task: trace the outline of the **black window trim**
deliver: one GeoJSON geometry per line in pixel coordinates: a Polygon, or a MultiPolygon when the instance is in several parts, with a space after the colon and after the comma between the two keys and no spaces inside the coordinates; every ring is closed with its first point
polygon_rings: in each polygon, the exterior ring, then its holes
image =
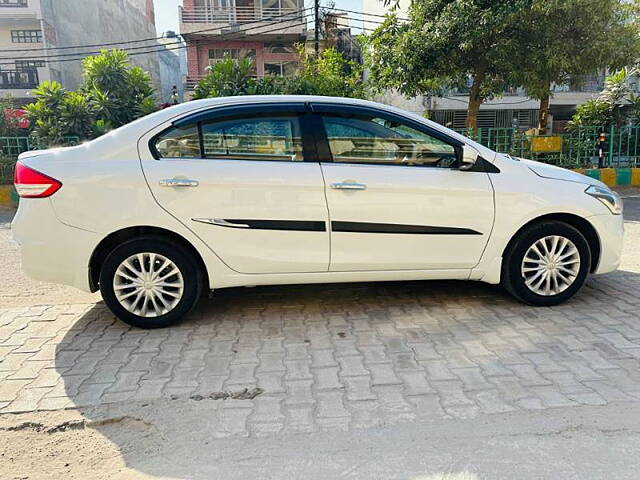
{"type": "Polygon", "coordinates": [[[335,162],[329,146],[328,138],[322,117],[324,115],[376,117],[399,122],[437,139],[453,147],[457,157],[457,165],[449,168],[454,169],[460,164],[464,143],[424,124],[405,116],[377,108],[358,105],[348,105],[325,102],[312,102],[311,107],[317,120],[315,132],[318,152],[322,155],[321,163],[333,163],[345,165],[358,165],[389,166],[421,168],[434,168],[421,165],[407,165],[390,162],[335,162]]]}
{"type": "Polygon", "coordinates": [[[216,159],[204,157],[204,142],[202,132],[202,123],[209,121],[220,121],[231,120],[235,118],[255,118],[259,116],[293,116],[299,119],[303,152],[303,161],[280,160],[260,158],[234,161],[284,162],[298,164],[313,162],[318,163],[316,147],[316,143],[309,136],[310,128],[308,123],[311,113],[307,102],[269,102],[265,103],[242,105],[225,105],[208,109],[183,116],[173,121],[170,126],[152,136],[148,144],[149,149],[154,159],[159,161],[164,160],[193,160],[210,161],[216,159]],[[157,150],[156,145],[157,139],[173,128],[185,127],[196,124],[198,134],[200,157],[163,158],[157,150]]]}

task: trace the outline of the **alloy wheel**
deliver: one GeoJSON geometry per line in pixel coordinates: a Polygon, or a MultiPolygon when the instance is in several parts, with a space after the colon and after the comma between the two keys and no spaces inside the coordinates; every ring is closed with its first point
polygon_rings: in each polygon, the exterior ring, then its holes
{"type": "Polygon", "coordinates": [[[132,255],[125,259],[117,268],[113,280],[113,288],[117,301],[128,311],[139,316],[149,318],[162,316],[175,308],[181,300],[184,293],[184,280],[181,271],[173,261],[166,257],[156,253],[145,252],[132,255]]]}
{"type": "Polygon", "coordinates": [[[580,270],[580,254],[575,244],[567,238],[559,235],[550,235],[539,239],[529,247],[524,256],[521,266],[521,273],[525,281],[526,286],[533,292],[542,296],[551,296],[559,294],[571,286],[575,281],[580,270]]]}

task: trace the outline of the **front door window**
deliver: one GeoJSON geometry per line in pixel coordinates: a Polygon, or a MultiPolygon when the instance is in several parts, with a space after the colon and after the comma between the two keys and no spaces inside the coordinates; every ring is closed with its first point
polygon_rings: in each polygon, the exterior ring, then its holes
{"type": "Polygon", "coordinates": [[[451,167],[456,163],[457,159],[455,148],[451,145],[440,140],[430,135],[398,122],[382,118],[361,116],[355,117],[325,115],[323,119],[331,153],[335,163],[390,164],[412,166],[435,167],[451,167]]]}

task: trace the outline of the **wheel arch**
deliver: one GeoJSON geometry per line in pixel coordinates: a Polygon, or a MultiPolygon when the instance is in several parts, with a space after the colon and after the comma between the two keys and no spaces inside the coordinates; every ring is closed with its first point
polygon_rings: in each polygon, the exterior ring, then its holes
{"type": "Polygon", "coordinates": [[[135,226],[125,228],[111,233],[101,240],[94,250],[90,258],[89,265],[89,283],[92,293],[98,290],[100,271],[107,256],[119,245],[129,240],[146,235],[151,235],[168,240],[181,246],[192,255],[200,268],[202,285],[206,290],[210,290],[208,271],[205,263],[199,251],[194,247],[192,243],[179,234],[163,228],[151,226],[135,226]]]}
{"type": "Polygon", "coordinates": [[[577,215],[569,213],[550,213],[534,218],[523,225],[518,229],[507,244],[502,252],[503,259],[505,254],[509,250],[522,231],[532,225],[546,221],[559,221],[571,225],[583,234],[588,243],[592,256],[591,260],[590,273],[595,272],[599,263],[601,252],[601,248],[600,239],[594,226],[586,219],[577,215]]]}

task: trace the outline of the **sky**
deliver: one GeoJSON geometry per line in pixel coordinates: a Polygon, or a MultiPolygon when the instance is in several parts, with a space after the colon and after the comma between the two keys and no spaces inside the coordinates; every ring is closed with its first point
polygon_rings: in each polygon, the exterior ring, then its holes
{"type": "MultiPolygon", "coordinates": [[[[157,33],[160,35],[168,30],[179,32],[178,4],[182,4],[181,0],[154,0],[157,33]]],[[[335,0],[335,7],[351,10],[362,11],[362,0],[335,0]]],[[[305,6],[313,4],[311,0],[305,0],[305,6]]],[[[321,0],[321,4],[327,5],[330,2],[321,0]]]]}

